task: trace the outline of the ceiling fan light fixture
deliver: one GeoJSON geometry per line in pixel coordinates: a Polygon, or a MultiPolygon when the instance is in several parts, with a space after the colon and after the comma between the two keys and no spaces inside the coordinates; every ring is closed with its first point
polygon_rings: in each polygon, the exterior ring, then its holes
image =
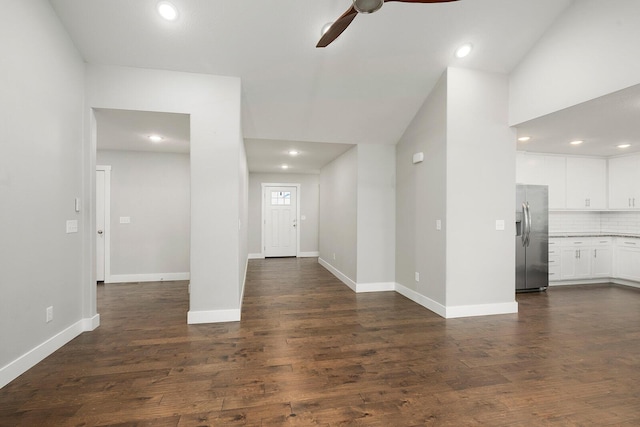
{"type": "Polygon", "coordinates": [[[161,17],[168,21],[175,21],[178,17],[178,11],[175,5],[167,1],[160,1],[157,5],[157,10],[161,17]]]}
{"type": "Polygon", "coordinates": [[[324,24],[321,29],[321,36],[324,36],[325,33],[327,33],[333,24],[333,22],[329,22],[325,24],[324,24]]]}
{"type": "Polygon", "coordinates": [[[473,45],[470,43],[466,43],[458,47],[458,48],[455,52],[455,56],[460,59],[465,57],[469,55],[473,49],[473,45]]]}
{"type": "Polygon", "coordinates": [[[353,6],[357,12],[365,14],[369,14],[375,12],[381,8],[384,4],[384,0],[353,0],[353,6]]]}

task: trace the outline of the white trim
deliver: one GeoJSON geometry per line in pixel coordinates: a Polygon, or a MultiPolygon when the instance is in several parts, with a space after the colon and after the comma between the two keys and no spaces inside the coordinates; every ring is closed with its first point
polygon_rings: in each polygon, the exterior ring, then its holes
{"type": "Polygon", "coordinates": [[[240,321],[241,317],[241,309],[228,309],[226,310],[193,311],[188,311],[187,316],[187,324],[193,324],[214,323],[233,322],[240,321]]]}
{"type": "Polygon", "coordinates": [[[610,283],[614,281],[614,279],[606,278],[601,278],[599,279],[589,279],[575,280],[553,281],[549,282],[549,286],[552,287],[565,286],[582,285],[599,284],[603,284],[610,283]]]}
{"type": "Polygon", "coordinates": [[[389,291],[394,291],[396,290],[395,286],[395,282],[378,282],[374,283],[356,283],[356,293],[382,292],[389,291]]]}
{"type": "Polygon", "coordinates": [[[608,283],[613,283],[617,285],[630,286],[628,287],[640,288],[640,283],[635,281],[632,281],[624,279],[611,279],[608,283]]]}
{"type": "Polygon", "coordinates": [[[248,259],[263,259],[265,258],[263,254],[261,253],[251,253],[249,254],[248,255],[248,259]]]}
{"type": "MultiPolygon", "coordinates": [[[[105,271],[104,278],[104,283],[111,283],[110,254],[110,233],[111,223],[110,219],[111,191],[111,165],[96,165],[96,171],[104,171],[105,175],[104,202],[104,240],[104,267],[105,271]]],[[[96,230],[93,230],[94,246],[96,241],[95,236],[96,230]]],[[[96,191],[95,187],[92,191],[96,191]]],[[[95,214],[95,206],[94,208],[94,216],[95,214]]]]}
{"type": "Polygon", "coordinates": [[[90,318],[86,318],[82,319],[83,325],[82,323],[83,331],[92,331],[99,327],[100,323],[100,316],[101,315],[97,314],[90,318]]]}
{"type": "Polygon", "coordinates": [[[83,332],[93,330],[89,328],[95,324],[96,328],[99,323],[99,315],[93,316],[95,317],[82,319],[35,347],[0,369],[0,389],[8,384],[69,342],[83,332]]]}
{"type": "Polygon", "coordinates": [[[312,251],[310,252],[300,252],[298,253],[298,257],[319,257],[319,252],[317,251],[312,251]]]}
{"type": "Polygon", "coordinates": [[[398,283],[395,283],[395,290],[402,295],[414,302],[422,306],[440,316],[446,318],[446,307],[438,302],[427,297],[417,292],[398,283]]]}
{"type": "Polygon", "coordinates": [[[244,277],[243,279],[239,302],[240,310],[241,312],[242,308],[244,295],[245,290],[248,266],[249,259],[247,258],[245,265],[244,277]]]}
{"type": "Polygon", "coordinates": [[[337,278],[355,292],[357,291],[357,287],[356,283],[337,269],[327,262],[321,258],[318,258],[318,263],[330,272],[337,278]]]}
{"type": "Polygon", "coordinates": [[[474,305],[454,306],[446,306],[446,314],[445,318],[449,319],[453,318],[470,317],[504,314],[509,314],[518,313],[518,304],[515,300],[514,302],[499,303],[474,305]]]}
{"type": "Polygon", "coordinates": [[[110,281],[104,283],[117,283],[140,282],[174,281],[190,280],[190,272],[180,272],[176,273],[161,273],[139,274],[110,275],[110,281]]]}
{"type": "Polygon", "coordinates": [[[300,211],[301,209],[300,205],[301,195],[301,184],[297,183],[261,183],[262,192],[261,201],[262,206],[261,211],[261,252],[262,258],[264,258],[265,238],[264,240],[265,228],[264,229],[265,221],[265,211],[266,207],[265,203],[266,197],[266,187],[296,187],[296,256],[300,258],[300,227],[301,221],[300,217],[301,215],[300,211]]]}

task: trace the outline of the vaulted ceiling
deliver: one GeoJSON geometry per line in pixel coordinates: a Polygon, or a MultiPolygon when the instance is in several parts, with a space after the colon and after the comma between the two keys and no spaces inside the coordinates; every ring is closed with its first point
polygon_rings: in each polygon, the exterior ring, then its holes
{"type": "Polygon", "coordinates": [[[351,5],[350,0],[172,0],[180,12],[176,22],[163,21],[156,12],[157,0],[50,0],[53,6],[85,60],[92,63],[237,76],[242,79],[242,122],[245,139],[262,140],[347,143],[396,143],[447,65],[507,73],[517,64],[571,0],[468,0],[439,4],[388,3],[375,14],[357,16],[354,22],[333,44],[323,49],[315,48],[322,25],[335,19],[351,5]],[[473,54],[463,59],[454,58],[454,50],[465,41],[474,44],[473,54]]]}

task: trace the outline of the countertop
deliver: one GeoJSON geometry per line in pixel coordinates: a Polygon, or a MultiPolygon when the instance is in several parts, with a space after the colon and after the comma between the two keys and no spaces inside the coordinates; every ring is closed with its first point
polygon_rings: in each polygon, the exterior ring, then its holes
{"type": "Polygon", "coordinates": [[[611,237],[634,238],[640,238],[640,234],[613,233],[580,232],[553,232],[548,234],[550,238],[562,238],[585,237],[611,237]]]}

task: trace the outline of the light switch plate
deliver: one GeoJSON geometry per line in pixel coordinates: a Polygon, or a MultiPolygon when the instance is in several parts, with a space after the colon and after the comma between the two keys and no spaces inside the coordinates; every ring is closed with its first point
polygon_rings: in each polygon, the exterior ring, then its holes
{"type": "Polygon", "coordinates": [[[128,217],[120,217],[119,220],[120,224],[129,224],[131,221],[130,217],[126,216],[128,217]]]}
{"type": "Polygon", "coordinates": [[[436,230],[441,230],[442,228],[442,221],[438,219],[437,221],[436,219],[436,230]]]}
{"type": "Polygon", "coordinates": [[[496,220],[495,227],[495,229],[501,231],[505,230],[505,221],[503,220],[496,220]]]}
{"type": "Polygon", "coordinates": [[[72,233],[77,233],[78,231],[78,221],[76,220],[67,220],[66,223],[66,232],[67,234],[72,233]]]}

